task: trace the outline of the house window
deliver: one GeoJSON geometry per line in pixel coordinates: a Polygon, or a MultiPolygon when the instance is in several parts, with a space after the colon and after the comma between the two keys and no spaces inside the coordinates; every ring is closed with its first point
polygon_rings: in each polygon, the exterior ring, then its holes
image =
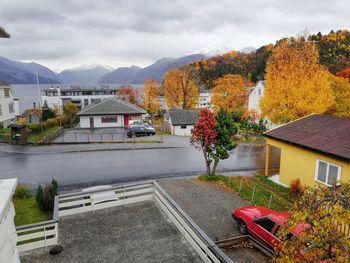
{"type": "Polygon", "coordinates": [[[14,104],[13,103],[9,103],[9,113],[14,113],[14,104]]]}
{"type": "Polygon", "coordinates": [[[2,105],[0,103],[0,117],[2,114],[2,105]]]}
{"type": "Polygon", "coordinates": [[[84,99],[84,106],[87,106],[89,104],[89,100],[88,99],[84,99]]]}
{"type": "Polygon", "coordinates": [[[320,182],[329,186],[335,185],[340,179],[341,167],[324,161],[318,160],[316,160],[315,179],[316,181],[320,182]]]}
{"type": "Polygon", "coordinates": [[[104,123],[117,123],[117,116],[102,116],[101,118],[101,122],[104,123]]]}
{"type": "Polygon", "coordinates": [[[188,127],[185,125],[181,125],[181,129],[186,129],[188,127]]]}
{"type": "Polygon", "coordinates": [[[10,98],[10,89],[4,89],[4,94],[5,98],[10,98]]]}

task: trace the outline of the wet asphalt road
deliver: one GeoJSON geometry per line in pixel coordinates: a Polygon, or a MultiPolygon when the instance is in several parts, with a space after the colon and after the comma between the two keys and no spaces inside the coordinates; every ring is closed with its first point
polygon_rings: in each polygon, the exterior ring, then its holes
{"type": "MultiPolygon", "coordinates": [[[[70,189],[100,184],[106,184],[123,183],[128,181],[147,180],[183,176],[187,176],[199,174],[205,172],[205,166],[203,156],[201,152],[197,151],[192,147],[187,148],[135,150],[113,151],[105,151],[39,154],[33,155],[28,154],[0,152],[0,179],[17,177],[20,183],[25,183],[35,186],[39,183],[45,183],[54,178],[66,189],[70,189]]],[[[265,164],[265,147],[239,146],[233,150],[229,159],[220,162],[218,169],[219,172],[226,172],[244,170],[251,170],[262,169],[265,164]]],[[[270,167],[277,166],[279,157],[277,152],[272,152],[270,159],[270,167]]]]}

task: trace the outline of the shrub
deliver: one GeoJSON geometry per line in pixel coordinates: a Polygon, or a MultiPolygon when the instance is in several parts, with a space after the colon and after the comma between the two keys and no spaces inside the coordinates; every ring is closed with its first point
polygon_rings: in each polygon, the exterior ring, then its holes
{"type": "Polygon", "coordinates": [[[15,191],[14,196],[15,198],[26,199],[30,198],[32,195],[30,191],[27,186],[23,185],[18,185],[15,191]]]}
{"type": "Polygon", "coordinates": [[[37,133],[41,132],[41,128],[42,126],[44,130],[45,129],[47,128],[47,125],[44,121],[41,125],[41,123],[26,123],[25,125],[29,130],[29,132],[36,133],[37,133]]]}
{"type": "Polygon", "coordinates": [[[57,196],[58,192],[58,185],[56,180],[52,179],[51,183],[50,184],[46,184],[44,188],[40,185],[39,186],[37,190],[36,197],[36,201],[40,209],[44,211],[53,211],[54,205],[54,199],[56,194],[57,196]]]}
{"type": "Polygon", "coordinates": [[[299,178],[292,180],[290,184],[290,193],[295,196],[298,196],[302,194],[303,190],[303,188],[301,182],[299,178]]]}
{"type": "Polygon", "coordinates": [[[39,185],[37,189],[35,199],[38,206],[41,210],[45,210],[44,203],[44,193],[43,189],[41,185],[39,185]]]}
{"type": "Polygon", "coordinates": [[[50,193],[53,198],[54,200],[54,198],[58,193],[58,185],[57,181],[53,178],[50,184],[50,193]]]}
{"type": "Polygon", "coordinates": [[[59,124],[59,120],[56,118],[49,118],[51,119],[47,119],[46,123],[47,127],[53,127],[58,125],[59,124]]]}

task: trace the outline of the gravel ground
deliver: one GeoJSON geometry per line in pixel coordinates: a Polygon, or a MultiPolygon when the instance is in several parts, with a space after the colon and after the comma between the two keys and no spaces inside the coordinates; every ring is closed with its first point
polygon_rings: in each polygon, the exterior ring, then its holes
{"type": "Polygon", "coordinates": [[[59,223],[59,240],[64,249],[62,253],[57,256],[51,256],[43,249],[39,249],[26,252],[21,257],[21,263],[33,263],[35,262],[46,263],[107,262],[114,262],[123,263],[129,262],[201,262],[200,258],[175,226],[166,217],[153,202],[145,202],[141,203],[95,211],[95,213],[85,213],[62,217],[59,223]]]}
{"type": "MultiPolygon", "coordinates": [[[[163,180],[158,182],[164,189],[177,203],[205,232],[213,241],[223,239],[240,235],[236,223],[232,218],[231,214],[234,208],[241,207],[249,204],[231,190],[213,183],[203,182],[195,178],[191,179],[183,179],[163,180]]],[[[249,248],[238,248],[225,251],[226,254],[236,262],[266,262],[267,260],[265,256],[255,249],[249,248]]]]}

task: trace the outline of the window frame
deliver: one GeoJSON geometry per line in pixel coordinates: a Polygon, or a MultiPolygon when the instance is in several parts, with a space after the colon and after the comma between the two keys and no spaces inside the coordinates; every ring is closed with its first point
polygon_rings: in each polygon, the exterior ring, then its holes
{"type": "Polygon", "coordinates": [[[10,93],[10,89],[9,88],[5,88],[4,91],[4,98],[10,98],[11,97],[10,93]]]}
{"type": "Polygon", "coordinates": [[[267,232],[271,234],[273,234],[272,232],[275,228],[277,223],[273,220],[267,216],[263,216],[263,217],[258,218],[252,221],[254,222],[254,223],[263,229],[267,232]],[[273,223],[273,225],[270,231],[269,231],[261,225],[256,222],[260,221],[261,220],[268,220],[273,223]]]}
{"type": "Polygon", "coordinates": [[[337,178],[336,181],[336,185],[340,185],[341,171],[341,169],[342,167],[333,163],[328,162],[320,159],[316,159],[315,173],[315,177],[314,178],[316,182],[323,184],[329,187],[331,187],[334,185],[328,184],[329,170],[330,165],[334,166],[338,168],[337,178]],[[319,165],[320,162],[322,162],[326,164],[327,166],[326,174],[326,178],[325,182],[321,181],[318,179],[319,165]]]}
{"type": "Polygon", "coordinates": [[[9,109],[9,113],[15,113],[14,103],[12,102],[11,101],[8,105],[9,109]]]}
{"type": "Polygon", "coordinates": [[[180,129],[187,129],[187,125],[180,125],[180,129]]]}

